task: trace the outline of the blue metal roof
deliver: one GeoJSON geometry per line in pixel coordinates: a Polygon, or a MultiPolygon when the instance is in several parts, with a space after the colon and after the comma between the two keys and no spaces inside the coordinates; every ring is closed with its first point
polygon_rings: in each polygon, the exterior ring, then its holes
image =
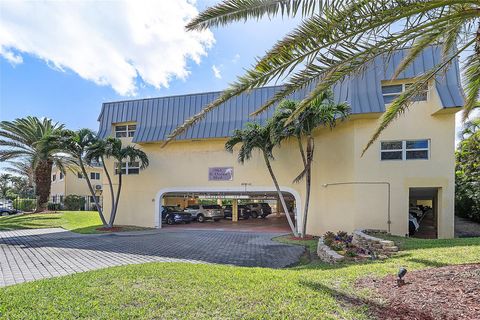
{"type": "MultiPolygon", "coordinates": [[[[184,95],[104,103],[98,120],[100,121],[99,136],[103,138],[111,134],[112,124],[126,122],[136,122],[138,126],[132,141],[139,143],[161,141],[165,140],[172,130],[183,123],[187,119],[199,112],[208,104],[217,98],[222,92],[210,92],[184,95]]],[[[230,136],[233,130],[242,128],[246,123],[253,120],[263,123],[274,113],[274,107],[256,117],[249,116],[280,90],[282,86],[274,86],[255,89],[231,99],[214,110],[177,139],[182,140],[212,138],[222,138],[230,136]]],[[[381,90],[381,81],[391,79],[395,68],[407,53],[407,49],[397,51],[388,59],[379,57],[365,69],[362,74],[348,77],[333,87],[336,100],[340,102],[346,101],[350,106],[352,114],[374,113],[385,112],[385,107],[381,90]]],[[[460,80],[458,59],[455,59],[446,73],[438,76],[435,80],[435,86],[440,98],[443,108],[461,107],[464,103],[460,80]]],[[[441,62],[441,47],[428,47],[404,72],[399,75],[398,79],[406,79],[419,76],[441,62]]],[[[290,99],[300,100],[309,92],[308,88],[293,94],[290,99]]]]}

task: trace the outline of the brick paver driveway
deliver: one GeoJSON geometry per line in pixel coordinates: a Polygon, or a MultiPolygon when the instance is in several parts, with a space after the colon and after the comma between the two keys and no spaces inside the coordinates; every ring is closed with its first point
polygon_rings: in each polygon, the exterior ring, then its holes
{"type": "Polygon", "coordinates": [[[60,228],[21,230],[0,232],[0,286],[4,286],[34,280],[113,266],[151,262],[177,262],[212,263],[279,268],[294,264],[303,252],[303,247],[281,244],[270,239],[279,234],[202,230],[158,230],[142,232],[118,234],[88,235],[75,234],[60,228]]]}

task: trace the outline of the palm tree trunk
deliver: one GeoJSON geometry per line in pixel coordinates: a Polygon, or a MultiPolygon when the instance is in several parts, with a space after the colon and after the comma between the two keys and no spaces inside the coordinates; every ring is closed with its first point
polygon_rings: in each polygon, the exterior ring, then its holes
{"type": "Polygon", "coordinates": [[[115,203],[112,209],[112,210],[109,222],[109,226],[110,228],[113,227],[114,222],[116,215],[119,201],[122,185],[122,176],[121,167],[118,174],[118,184],[117,193],[115,199],[115,203]]]}
{"type": "Polygon", "coordinates": [[[306,231],[308,214],[310,197],[311,189],[311,164],[313,160],[314,144],[314,140],[312,136],[308,136],[307,143],[307,155],[306,168],[305,166],[306,172],[306,193],[304,210],[302,232],[302,237],[306,236],[306,231]]]}
{"type": "Polygon", "coordinates": [[[91,194],[93,197],[95,204],[101,220],[104,227],[108,225],[104,217],[102,208],[101,207],[96,196],[90,180],[86,171],[83,161],[80,155],[79,160],[79,162],[82,173],[86,181],[91,194]]]}
{"type": "Polygon", "coordinates": [[[108,181],[111,198],[111,208],[113,209],[115,205],[115,196],[113,187],[113,183],[109,172],[106,166],[103,155],[102,157],[100,157],[104,171],[108,181]]]}
{"type": "Polygon", "coordinates": [[[285,202],[285,200],[279,186],[278,182],[271,166],[271,164],[267,154],[265,152],[264,155],[264,159],[269,172],[272,179],[283,208],[285,212],[287,219],[288,222],[294,236],[298,236],[297,231],[296,233],[295,227],[290,216],[290,214],[285,202]]]}
{"type": "Polygon", "coordinates": [[[35,170],[35,175],[36,195],[37,197],[35,213],[41,212],[46,210],[48,203],[50,194],[51,182],[51,177],[53,161],[49,160],[42,160],[37,163],[35,170]]]}
{"type": "Polygon", "coordinates": [[[303,146],[301,136],[299,135],[298,134],[297,139],[299,149],[302,159],[305,168],[307,165],[307,160],[303,146]]]}

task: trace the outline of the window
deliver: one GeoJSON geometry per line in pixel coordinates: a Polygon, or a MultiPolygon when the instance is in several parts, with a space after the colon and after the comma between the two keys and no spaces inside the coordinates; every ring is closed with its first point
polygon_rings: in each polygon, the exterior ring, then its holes
{"type": "Polygon", "coordinates": [[[381,142],[381,160],[402,160],[429,159],[429,152],[430,140],[423,139],[425,140],[419,140],[387,141],[381,142]]]}
{"type": "MultiPolygon", "coordinates": [[[[413,83],[408,83],[406,84],[384,85],[382,87],[382,93],[384,100],[384,104],[388,104],[392,102],[413,83]]],[[[427,101],[428,93],[428,85],[425,85],[416,96],[414,96],[412,100],[415,101],[427,101]]]]}
{"type": "Polygon", "coordinates": [[[83,179],[83,174],[81,172],[77,172],[77,176],[79,179],[83,179]]]}
{"type": "Polygon", "coordinates": [[[59,179],[61,182],[64,178],[64,175],[61,171],[59,174],[59,179]]]}
{"type": "Polygon", "coordinates": [[[117,125],[119,126],[115,126],[115,134],[116,138],[122,138],[129,137],[133,137],[136,129],[136,125],[117,125]]]}
{"type": "MultiPolygon", "coordinates": [[[[122,162],[121,169],[122,174],[128,174],[126,175],[133,174],[139,174],[140,168],[139,162],[122,162]]],[[[118,163],[115,163],[115,174],[118,174],[118,163]]]]}
{"type": "Polygon", "coordinates": [[[92,172],[90,174],[90,178],[93,180],[100,180],[100,173],[92,172]]]}
{"type": "Polygon", "coordinates": [[[55,182],[56,180],[56,174],[53,174],[52,177],[52,182],[55,182]]]}

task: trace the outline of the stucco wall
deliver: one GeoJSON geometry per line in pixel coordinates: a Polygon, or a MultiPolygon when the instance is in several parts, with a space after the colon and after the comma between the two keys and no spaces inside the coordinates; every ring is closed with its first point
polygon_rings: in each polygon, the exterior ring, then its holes
{"type": "MultiPolygon", "coordinates": [[[[64,175],[64,179],[61,181],[59,181],[59,176],[60,170],[55,167],[52,170],[52,176],[55,172],[56,176],[56,181],[51,183],[51,196],[58,195],[65,195],[63,196],[71,195],[90,196],[90,192],[87,184],[85,179],[78,178],[77,174],[67,169],[64,175]]],[[[103,170],[100,168],[91,168],[89,166],[86,170],[89,176],[91,172],[95,172],[100,173],[100,180],[91,180],[92,185],[103,185],[103,170]]]]}
{"type": "MultiPolygon", "coordinates": [[[[454,155],[454,110],[439,113],[437,94],[432,90],[428,102],[416,103],[406,115],[401,117],[391,125],[362,157],[362,151],[378,124],[378,115],[367,115],[363,118],[357,117],[340,124],[332,131],[326,129],[318,130],[315,136],[316,141],[310,210],[307,233],[319,235],[329,230],[335,231],[342,230],[350,232],[358,228],[387,229],[388,195],[386,185],[329,185],[324,188],[324,184],[367,181],[389,182],[391,186],[391,233],[404,236],[408,231],[408,200],[410,187],[439,187],[439,237],[453,237],[454,155]],[[380,161],[380,140],[431,139],[431,160],[380,161]]],[[[239,187],[243,183],[251,183],[252,186],[273,186],[262,158],[257,154],[244,165],[238,164],[236,153],[231,154],[224,151],[224,140],[174,142],[163,148],[157,143],[139,145],[149,156],[150,166],[138,175],[124,176],[124,182],[117,220],[117,224],[128,224],[153,227],[155,223],[155,199],[158,191],[165,188],[186,187],[239,187]],[[234,180],[222,182],[208,181],[208,167],[234,166],[234,180]]],[[[301,159],[293,141],[275,150],[275,160],[272,164],[280,185],[294,189],[304,199],[304,183],[293,184],[292,179],[301,171],[301,159]]],[[[110,209],[108,192],[104,192],[107,216],[110,209]]],[[[112,161],[107,165],[112,168],[112,161]]]]}

